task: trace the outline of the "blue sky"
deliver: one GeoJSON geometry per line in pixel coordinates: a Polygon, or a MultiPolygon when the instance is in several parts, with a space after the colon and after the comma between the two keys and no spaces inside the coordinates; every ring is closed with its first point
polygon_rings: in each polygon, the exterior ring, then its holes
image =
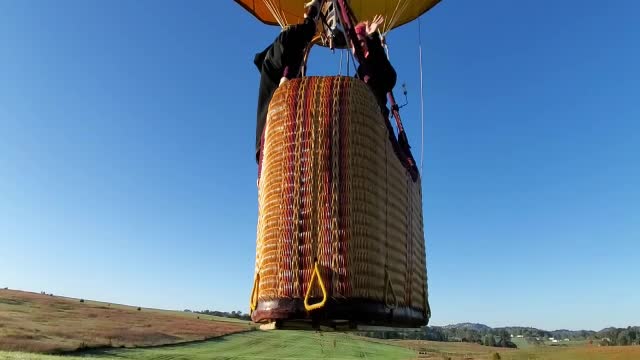
{"type": "MultiPolygon", "coordinates": [[[[232,1],[90,1],[72,0],[54,1],[0,1],[0,276],[0,286],[151,307],[247,311],[254,264],[257,211],[256,169],[253,152],[258,74],[251,61],[277,34],[278,28],[262,25],[232,1]]],[[[423,199],[432,323],[481,322],[491,326],[520,325],[544,328],[599,329],[608,326],[640,325],[638,273],[640,261],[640,90],[640,48],[638,44],[640,4],[632,0],[611,2],[566,0],[546,7],[537,2],[446,0],[422,18],[425,106],[423,199]]],[[[392,61],[409,91],[409,105],[403,109],[404,121],[418,160],[420,147],[418,25],[416,21],[389,34],[392,61]]],[[[310,74],[337,74],[340,56],[320,47],[312,53],[310,74]]]]}

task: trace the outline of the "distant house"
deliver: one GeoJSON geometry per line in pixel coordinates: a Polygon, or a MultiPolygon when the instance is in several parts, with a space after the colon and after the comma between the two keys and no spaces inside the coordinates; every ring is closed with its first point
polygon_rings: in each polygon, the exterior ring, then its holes
{"type": "Polygon", "coordinates": [[[549,337],[548,339],[551,341],[555,340],[554,339],[554,337],[549,337]]]}
{"type": "Polygon", "coordinates": [[[517,335],[517,338],[523,338],[523,335],[517,335]]]}
{"type": "Polygon", "coordinates": [[[553,339],[552,342],[553,343],[557,343],[560,342],[556,339],[553,339]]]}
{"type": "Polygon", "coordinates": [[[570,341],[570,339],[566,338],[562,341],[570,341]]]}

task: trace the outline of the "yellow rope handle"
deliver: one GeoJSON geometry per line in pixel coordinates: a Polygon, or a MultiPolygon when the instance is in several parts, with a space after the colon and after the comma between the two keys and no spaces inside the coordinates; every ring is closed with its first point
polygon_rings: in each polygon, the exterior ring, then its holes
{"type": "Polygon", "coordinates": [[[306,310],[309,311],[318,309],[322,308],[325,304],[327,299],[327,293],[325,288],[324,283],[320,275],[319,267],[316,261],[314,265],[314,270],[309,284],[306,293],[304,300],[304,305],[306,310]],[[323,299],[319,303],[311,304],[311,306],[308,302],[314,282],[314,279],[317,277],[319,285],[322,291],[323,299]]]}
{"type": "Polygon", "coordinates": [[[257,272],[255,277],[250,299],[250,310],[253,311],[257,308],[258,299],[259,279],[259,272],[257,272]]]}
{"type": "Polygon", "coordinates": [[[385,305],[389,307],[390,308],[395,308],[397,305],[397,298],[387,269],[385,269],[384,301],[385,305]],[[389,287],[391,290],[391,295],[392,293],[394,303],[393,304],[389,304],[388,299],[388,291],[389,287]]]}

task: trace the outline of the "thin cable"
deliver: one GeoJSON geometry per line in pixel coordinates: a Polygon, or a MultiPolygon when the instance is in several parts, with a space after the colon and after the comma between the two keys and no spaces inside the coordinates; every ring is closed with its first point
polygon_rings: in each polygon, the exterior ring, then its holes
{"type": "Polygon", "coordinates": [[[350,56],[347,56],[346,67],[346,76],[349,76],[349,72],[350,60],[350,56]]]}
{"type": "Polygon", "coordinates": [[[285,25],[285,23],[282,17],[278,11],[276,11],[276,7],[274,3],[270,0],[263,0],[267,8],[271,13],[274,17],[274,18],[283,29],[285,25]]]}
{"type": "Polygon", "coordinates": [[[420,80],[420,95],[421,103],[420,101],[421,111],[421,153],[420,174],[424,173],[423,172],[424,150],[424,106],[423,83],[423,67],[422,58],[421,35],[421,21],[419,16],[418,19],[418,38],[419,58],[420,80]]]}
{"type": "MultiPolygon", "coordinates": [[[[354,75],[357,76],[358,76],[358,70],[356,64],[356,60],[353,53],[350,51],[348,51],[348,55],[349,53],[351,60],[352,58],[352,62],[354,70],[354,75]]],[[[349,72],[348,65],[347,66],[347,76],[349,76],[349,72]]],[[[364,82],[364,79],[360,79],[363,80],[364,82]]]]}
{"type": "Polygon", "coordinates": [[[395,26],[399,19],[406,10],[408,7],[409,3],[410,2],[406,1],[399,0],[390,20],[389,25],[385,24],[386,28],[385,29],[385,35],[395,26]],[[399,8],[400,3],[403,6],[399,8]]]}
{"type": "Polygon", "coordinates": [[[389,49],[386,43],[386,36],[378,29],[377,31],[379,35],[383,45],[383,47],[386,53],[387,59],[390,60],[389,49]]]}
{"type": "Polygon", "coordinates": [[[387,19],[386,17],[384,20],[384,24],[383,24],[385,31],[386,29],[385,34],[391,29],[393,20],[398,9],[400,4],[400,2],[399,0],[396,4],[396,6],[393,11],[391,17],[387,19]]]}

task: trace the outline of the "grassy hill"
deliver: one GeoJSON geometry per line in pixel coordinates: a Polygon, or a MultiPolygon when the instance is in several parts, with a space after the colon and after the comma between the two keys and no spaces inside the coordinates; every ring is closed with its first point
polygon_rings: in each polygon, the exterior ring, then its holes
{"type": "Polygon", "coordinates": [[[640,359],[640,346],[600,347],[583,343],[572,342],[572,346],[531,346],[521,349],[492,348],[476,344],[414,340],[385,340],[364,338],[340,332],[290,331],[250,331],[254,326],[245,321],[181,312],[142,308],[67,298],[16,291],[0,290],[0,359],[39,360],[68,360],[88,358],[153,359],[220,359],[235,360],[268,359],[288,360],[301,359],[424,359],[479,360],[492,359],[492,355],[497,352],[503,360],[547,359],[552,360],[633,360],[640,359]],[[42,355],[37,353],[68,351],[86,349],[67,356],[42,355]]]}
{"type": "Polygon", "coordinates": [[[72,351],[81,348],[89,348],[109,346],[121,347],[147,346],[178,343],[206,339],[249,330],[250,322],[182,312],[142,308],[84,300],[52,296],[12,290],[0,290],[0,350],[7,350],[49,353],[72,351]]]}

